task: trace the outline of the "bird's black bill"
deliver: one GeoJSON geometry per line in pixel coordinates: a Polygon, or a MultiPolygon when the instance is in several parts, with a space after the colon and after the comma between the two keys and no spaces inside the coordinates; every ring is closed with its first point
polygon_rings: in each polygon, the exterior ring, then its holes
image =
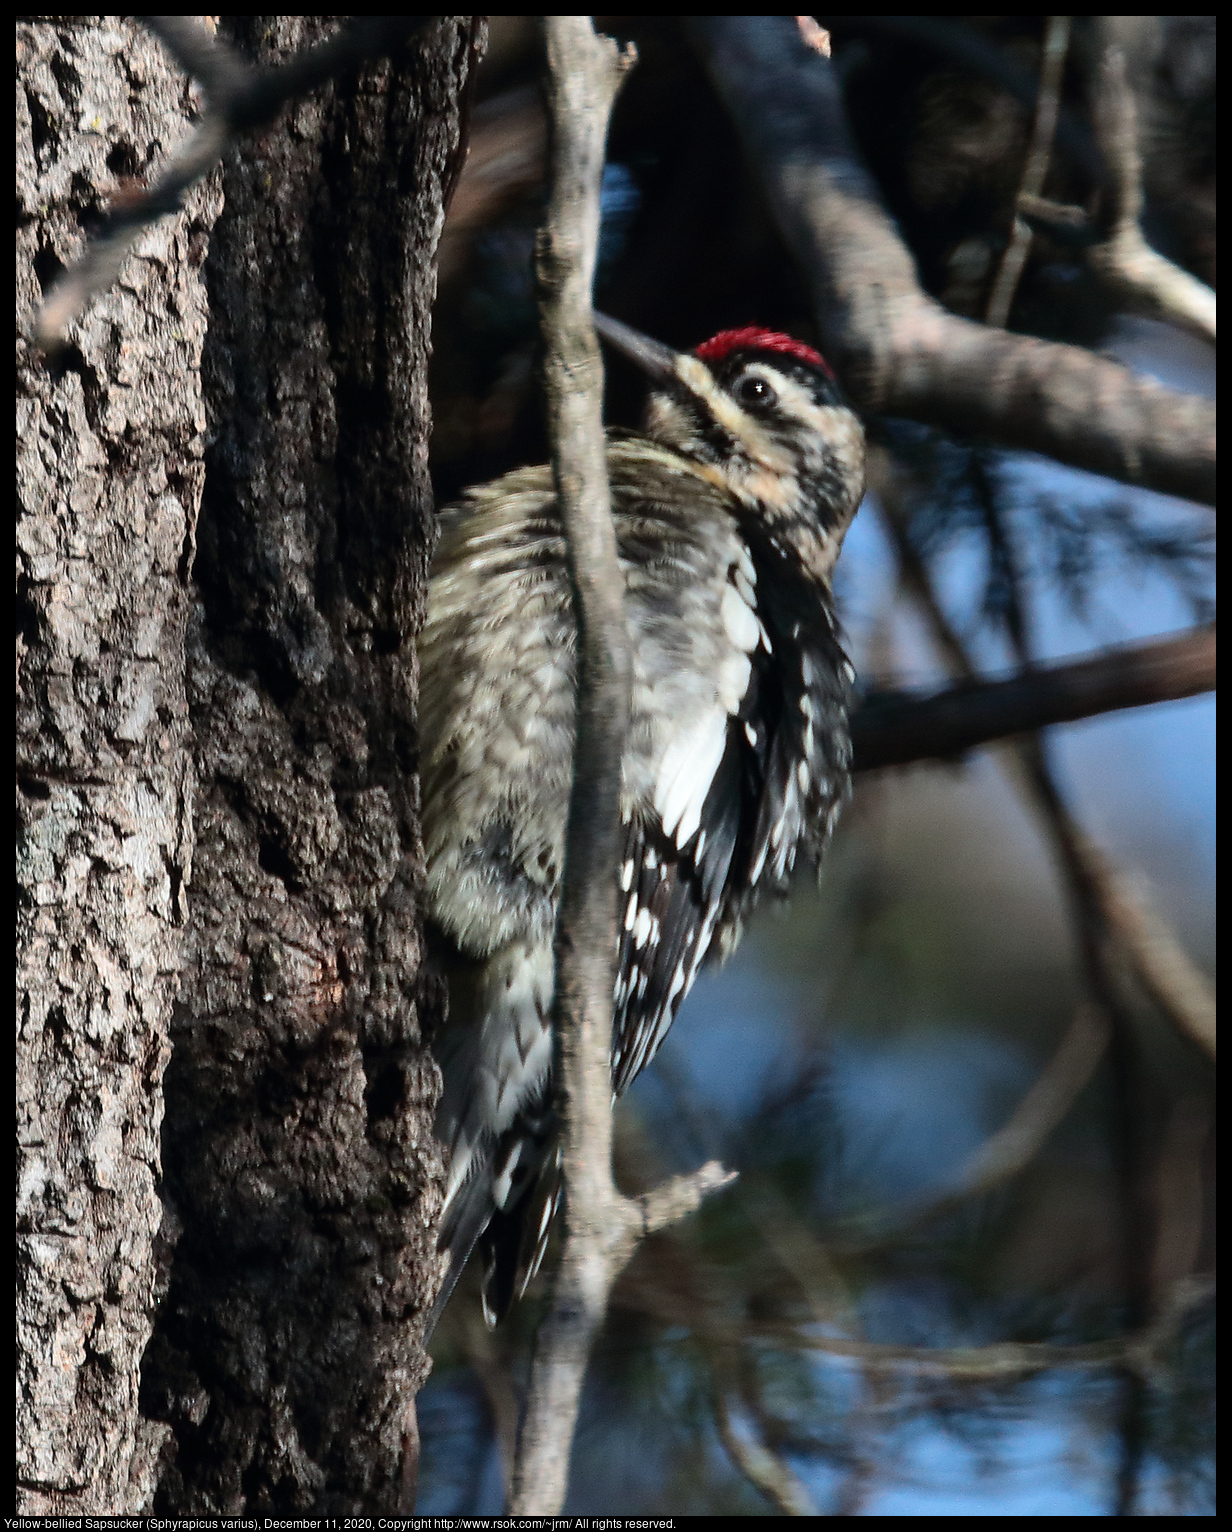
{"type": "Polygon", "coordinates": [[[596,311],[593,316],[596,330],[602,338],[653,378],[666,381],[676,379],[676,355],[672,350],[620,321],[596,311]]]}

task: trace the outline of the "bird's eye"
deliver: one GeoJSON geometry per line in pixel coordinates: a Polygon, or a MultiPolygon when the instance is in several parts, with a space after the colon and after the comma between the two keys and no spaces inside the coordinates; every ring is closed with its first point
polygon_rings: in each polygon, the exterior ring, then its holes
{"type": "Polygon", "coordinates": [[[737,398],[743,405],[764,409],[772,406],[777,403],[777,394],[771,385],[760,375],[750,374],[739,380],[734,391],[737,398]]]}

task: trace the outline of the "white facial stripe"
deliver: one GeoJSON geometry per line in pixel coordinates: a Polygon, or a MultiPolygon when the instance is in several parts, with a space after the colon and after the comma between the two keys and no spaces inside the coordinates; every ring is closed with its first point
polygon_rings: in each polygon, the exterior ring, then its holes
{"type": "MultiPolygon", "coordinates": [[[[792,466],[790,455],[784,448],[780,447],[755,419],[737,405],[730,395],[720,388],[705,364],[691,355],[683,354],[677,357],[677,374],[685,384],[702,402],[719,425],[740,442],[752,458],[774,473],[788,473],[792,466]]],[[[778,378],[768,370],[750,368],[764,376],[778,390],[778,378]]]]}

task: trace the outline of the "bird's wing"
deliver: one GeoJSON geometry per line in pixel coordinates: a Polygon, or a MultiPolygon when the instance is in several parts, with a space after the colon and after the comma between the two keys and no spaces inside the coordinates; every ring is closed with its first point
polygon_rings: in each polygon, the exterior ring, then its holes
{"type": "Polygon", "coordinates": [[[613,1091],[620,1095],[657,1052],[710,947],[740,829],[740,776],[744,769],[738,740],[728,737],[702,803],[698,829],[682,850],[658,821],[633,820],[627,825],[618,899],[621,922],[614,1010],[613,1051],[613,1091]]]}
{"type": "MultiPolygon", "coordinates": [[[[761,887],[784,890],[800,846],[817,859],[848,788],[849,750],[846,721],[851,671],[816,587],[795,586],[780,568],[767,569],[776,555],[753,540],[714,533],[702,551],[676,540],[677,559],[699,565],[681,602],[710,603],[709,610],[674,613],[673,634],[691,635],[696,653],[657,655],[653,625],[643,621],[636,648],[634,726],[626,773],[637,776],[638,681],[678,688],[674,706],[656,708],[660,734],[647,789],[628,811],[618,902],[621,921],[613,1036],[613,1085],[620,1094],[653,1057],[708,954],[728,955],[761,887]],[[711,687],[701,705],[689,678],[711,687]],[[654,671],[675,666],[666,682],[654,671]]],[[[640,621],[636,582],[630,582],[632,627],[640,621]]]]}
{"type": "Polygon", "coordinates": [[[718,495],[708,500],[693,485],[684,497],[657,483],[642,467],[637,505],[625,503],[620,475],[613,474],[622,554],[627,562],[627,612],[634,656],[633,716],[625,757],[625,843],[618,897],[620,924],[613,1036],[613,1088],[619,1094],[654,1056],[710,947],[725,905],[728,881],[760,796],[767,731],[758,720],[758,675],[768,653],[766,633],[757,616],[755,571],[728,505],[718,495]]]}

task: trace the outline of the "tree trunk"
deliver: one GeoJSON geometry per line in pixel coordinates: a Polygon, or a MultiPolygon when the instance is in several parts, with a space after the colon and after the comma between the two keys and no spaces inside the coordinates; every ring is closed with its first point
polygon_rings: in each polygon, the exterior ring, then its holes
{"type": "MultiPolygon", "coordinates": [[[[460,164],[462,103],[481,39],[468,19],[444,19],[401,56],[369,67],[286,109],[275,127],[228,154],[205,274],[209,320],[200,368],[209,427],[196,566],[197,591],[186,638],[187,707],[194,738],[196,839],[187,927],[169,925],[187,878],[187,828],[145,862],[170,883],[164,1010],[182,965],[167,1075],[155,1332],[142,1365],[142,1411],[172,1427],[154,1503],[159,1512],[376,1512],[406,1507],[415,1454],[413,1395],[427,1372],[421,1324],[437,1278],[433,1236],[441,1169],[431,1125],[439,1080],[422,1039],[440,998],[420,974],[414,652],[432,533],[426,375],[435,250],[449,189],[460,164]]],[[[241,52],[270,62],[316,40],[327,28],[314,18],[240,18],[234,39],[241,52]]],[[[158,1072],[144,1063],[134,1073],[149,1098],[144,1247],[133,1256],[144,1286],[134,1303],[148,1329],[158,1072]]],[[[185,326],[163,303],[147,328],[159,380],[172,392],[189,372],[169,339],[185,326]]],[[[145,578],[140,592],[162,617],[182,608],[191,536],[181,536],[178,609],[145,578]]],[[[115,1511],[149,1503],[149,1471],[137,1492],[96,1491],[91,1507],[115,1511]]],[[[68,887],[38,895],[64,951],[68,887]]],[[[99,512],[95,558],[114,560],[111,502],[99,512]]],[[[155,943],[121,910],[124,937],[148,964],[155,943]]],[[[60,789],[23,802],[47,813],[60,789]]],[[[47,1024],[36,1046],[58,1067],[47,1024]]],[[[61,1030],[89,1037],[86,1011],[61,1030]]],[[[131,1346],[130,1393],[145,1327],[131,1346]]]]}
{"type": "Polygon", "coordinates": [[[187,88],[153,41],[127,22],[64,18],[18,26],[18,281],[17,764],[18,1511],[30,1514],[138,1511],[149,1503],[159,1445],[167,1431],[138,1416],[138,1371],[150,1330],[162,1095],[170,1013],[179,977],[192,846],[192,770],[183,665],[189,567],[204,474],[200,359],[206,326],[206,297],[200,266],[218,192],[198,190],[185,217],[162,221],[139,240],[117,286],[89,310],[55,369],[24,342],[45,287],[82,250],[83,233],[120,177],[141,175],[187,132],[187,88]]]}

